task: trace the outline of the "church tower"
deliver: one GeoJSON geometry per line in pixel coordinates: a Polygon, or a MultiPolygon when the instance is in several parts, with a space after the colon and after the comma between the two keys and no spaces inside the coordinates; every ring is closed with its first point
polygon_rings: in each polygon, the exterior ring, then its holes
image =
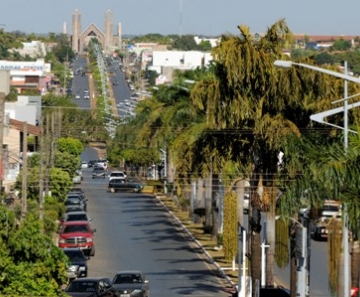
{"type": "Polygon", "coordinates": [[[80,44],[81,26],[81,14],[79,10],[77,9],[73,12],[72,19],[72,50],[76,52],[79,52],[80,50],[80,44]]]}
{"type": "Polygon", "coordinates": [[[67,24],[65,20],[63,23],[63,32],[61,32],[65,35],[67,35],[67,24]]]}
{"type": "Polygon", "coordinates": [[[104,30],[105,42],[104,51],[106,52],[110,52],[112,48],[113,42],[113,32],[114,28],[113,21],[113,15],[111,11],[109,10],[108,9],[105,13],[104,24],[104,30]]]}
{"type": "Polygon", "coordinates": [[[118,48],[121,49],[122,49],[122,24],[120,23],[118,23],[118,33],[117,31],[118,39],[118,48]]]}

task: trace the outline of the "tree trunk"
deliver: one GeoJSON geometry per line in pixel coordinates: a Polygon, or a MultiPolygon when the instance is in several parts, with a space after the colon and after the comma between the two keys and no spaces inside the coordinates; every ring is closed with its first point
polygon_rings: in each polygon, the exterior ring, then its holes
{"type": "Polygon", "coordinates": [[[245,185],[246,180],[239,180],[235,185],[235,190],[237,197],[237,202],[238,220],[238,224],[242,226],[244,226],[244,203],[245,185]]]}
{"type": "Polygon", "coordinates": [[[219,222],[219,179],[217,174],[213,174],[212,177],[212,189],[211,193],[212,203],[212,240],[216,241],[218,240],[219,222]]]}
{"type": "Polygon", "coordinates": [[[210,172],[209,176],[206,181],[205,196],[205,224],[204,229],[205,233],[211,233],[212,223],[212,198],[212,173],[210,172]]]}
{"type": "Polygon", "coordinates": [[[260,230],[253,230],[251,234],[251,261],[250,263],[252,283],[252,296],[255,297],[255,292],[256,292],[255,288],[257,283],[260,283],[261,279],[261,250],[260,243],[261,245],[260,238],[260,230]]]}
{"type": "Polygon", "coordinates": [[[266,239],[268,247],[267,246],[266,253],[266,286],[273,286],[274,284],[274,266],[275,244],[275,206],[273,210],[269,210],[266,214],[266,223],[267,221],[266,230],[267,234],[266,235],[266,239]]]}
{"type": "MultiPolygon", "coordinates": [[[[200,208],[205,209],[205,201],[204,180],[200,178],[197,181],[197,190],[196,188],[197,193],[196,197],[195,208],[196,209],[200,208]]],[[[195,215],[195,223],[204,223],[204,216],[199,215],[195,215]]]]}
{"type": "Polygon", "coordinates": [[[291,227],[290,236],[290,291],[291,297],[296,297],[297,295],[297,267],[295,251],[295,244],[296,240],[295,235],[291,227]]]}

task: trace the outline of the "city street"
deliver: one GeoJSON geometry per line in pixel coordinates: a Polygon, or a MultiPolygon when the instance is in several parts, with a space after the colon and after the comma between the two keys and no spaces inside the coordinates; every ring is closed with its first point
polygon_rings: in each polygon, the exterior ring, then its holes
{"type": "MultiPolygon", "coordinates": [[[[217,270],[183,232],[179,232],[178,226],[172,222],[171,217],[152,195],[127,193],[110,193],[106,192],[107,180],[91,178],[91,168],[83,170],[84,180],[82,184],[88,203],[88,213],[92,220],[93,227],[97,229],[95,237],[96,254],[89,262],[89,276],[106,276],[111,277],[117,270],[132,269],[139,269],[144,271],[148,277],[150,284],[150,291],[152,296],[162,297],[191,295],[192,296],[229,296],[222,289],[228,285],[225,279],[218,275],[217,270]]],[[[83,160],[87,161],[94,157],[94,151],[88,148],[83,154],[83,160]]]]}

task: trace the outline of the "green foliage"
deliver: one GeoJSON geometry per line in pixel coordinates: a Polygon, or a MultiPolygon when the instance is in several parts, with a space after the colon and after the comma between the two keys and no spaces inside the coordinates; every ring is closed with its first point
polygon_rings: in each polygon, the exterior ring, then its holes
{"type": "Polygon", "coordinates": [[[195,41],[194,36],[192,35],[183,35],[174,40],[172,44],[172,48],[176,50],[189,51],[194,50],[198,50],[199,48],[199,47],[195,41]]]}
{"type": "Polygon", "coordinates": [[[58,139],[57,140],[57,147],[58,151],[63,153],[67,153],[73,156],[78,157],[80,156],[84,149],[83,145],[78,139],[72,138],[60,138],[58,139]]]}
{"type": "Polygon", "coordinates": [[[0,228],[1,232],[0,243],[0,255],[1,259],[0,266],[0,295],[13,296],[61,296],[60,286],[67,282],[66,269],[67,259],[64,253],[58,248],[53,245],[52,238],[41,231],[41,223],[31,215],[28,215],[25,220],[18,224],[15,221],[12,212],[0,206],[0,228]]]}
{"type": "Polygon", "coordinates": [[[352,45],[351,46],[351,41],[346,41],[342,39],[339,39],[334,42],[331,48],[331,50],[336,51],[341,51],[348,50],[350,49],[352,45]]]}
{"type": "Polygon", "coordinates": [[[56,151],[55,155],[55,159],[54,166],[57,168],[59,168],[68,173],[71,178],[75,175],[76,171],[79,167],[79,165],[81,161],[80,156],[75,156],[70,153],[66,151],[62,152],[60,151],[56,151]]]}
{"type": "Polygon", "coordinates": [[[275,237],[276,235],[275,242],[276,246],[275,247],[275,259],[276,263],[279,268],[283,268],[287,266],[289,262],[289,256],[290,258],[289,249],[290,240],[289,233],[289,225],[288,221],[280,219],[275,221],[275,237]]]}
{"type": "Polygon", "coordinates": [[[318,54],[314,57],[316,64],[321,65],[325,64],[326,65],[330,65],[334,63],[334,57],[327,52],[323,52],[318,54]]]}
{"type": "Polygon", "coordinates": [[[0,59],[6,60],[7,59],[12,59],[13,54],[11,53],[10,49],[15,48],[22,48],[23,46],[20,40],[17,35],[10,32],[6,32],[2,29],[0,29],[0,59]]]}
{"type": "Polygon", "coordinates": [[[130,42],[133,44],[138,43],[142,43],[146,42],[162,44],[171,44],[172,38],[169,36],[164,36],[160,34],[148,34],[140,36],[139,36],[132,38],[130,42]]]}
{"type": "Polygon", "coordinates": [[[13,102],[17,101],[18,92],[17,89],[11,86],[10,89],[9,95],[8,93],[6,96],[6,101],[9,102],[13,102]]]}
{"type": "MultiPolygon", "coordinates": [[[[72,180],[69,174],[61,169],[57,168],[51,168],[50,173],[49,185],[49,189],[53,197],[57,199],[60,203],[65,201],[67,191],[72,187],[72,180]]],[[[28,199],[32,199],[33,200],[38,201],[39,193],[39,178],[40,176],[39,167],[28,168],[27,181],[28,182],[27,195],[28,199]]],[[[22,180],[22,176],[21,172],[18,176],[15,186],[21,191],[22,180]]]]}
{"type": "Polygon", "coordinates": [[[237,254],[238,248],[238,228],[237,205],[237,198],[235,192],[227,192],[224,197],[224,218],[223,241],[223,247],[225,260],[229,261],[229,262],[234,260],[237,254]]]}

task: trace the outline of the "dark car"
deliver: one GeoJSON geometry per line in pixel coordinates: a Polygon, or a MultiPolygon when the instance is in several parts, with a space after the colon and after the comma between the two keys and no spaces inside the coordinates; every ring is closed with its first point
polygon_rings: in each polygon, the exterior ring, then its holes
{"type": "Polygon", "coordinates": [[[84,211],[86,210],[86,206],[84,203],[83,199],[78,195],[70,195],[72,196],[68,196],[65,202],[66,210],[73,210],[73,212],[76,208],[76,210],[80,209],[84,211]]]}
{"type": "Polygon", "coordinates": [[[149,291],[149,283],[145,275],[142,271],[134,270],[130,270],[128,271],[121,271],[117,272],[113,278],[112,284],[116,289],[121,296],[134,297],[149,297],[150,292],[149,291]]]}
{"type": "Polygon", "coordinates": [[[118,86],[118,81],[116,80],[115,79],[112,83],[113,86],[118,86]]]}
{"type": "Polygon", "coordinates": [[[96,160],[90,160],[88,163],[88,165],[89,169],[90,167],[94,167],[96,163],[96,160]]]}
{"type": "Polygon", "coordinates": [[[263,287],[265,288],[260,288],[260,297],[291,297],[290,290],[289,290],[282,287],[263,287]]]}
{"type": "Polygon", "coordinates": [[[95,178],[101,178],[105,179],[107,175],[106,171],[103,167],[99,166],[100,167],[95,167],[93,170],[92,176],[93,180],[95,178]]]}
{"type": "Polygon", "coordinates": [[[87,296],[96,297],[104,296],[111,297],[120,297],[116,290],[112,285],[110,279],[106,278],[101,278],[82,278],[73,280],[64,291],[70,296],[75,297],[89,297],[87,296]]]}
{"type": "Polygon", "coordinates": [[[91,220],[92,219],[88,216],[87,212],[83,211],[75,211],[71,212],[65,213],[64,218],[62,222],[77,221],[83,221],[90,222],[91,220]]]}
{"type": "Polygon", "coordinates": [[[70,280],[77,278],[83,277],[87,277],[88,270],[88,266],[87,263],[88,259],[80,248],[66,248],[62,250],[64,251],[64,252],[67,256],[70,262],[70,266],[66,268],[67,274],[70,280]]]}
{"type": "Polygon", "coordinates": [[[144,187],[144,186],[140,181],[133,179],[124,179],[119,177],[115,177],[109,181],[108,187],[108,191],[114,193],[118,191],[128,191],[137,193],[142,191],[144,187]]]}

